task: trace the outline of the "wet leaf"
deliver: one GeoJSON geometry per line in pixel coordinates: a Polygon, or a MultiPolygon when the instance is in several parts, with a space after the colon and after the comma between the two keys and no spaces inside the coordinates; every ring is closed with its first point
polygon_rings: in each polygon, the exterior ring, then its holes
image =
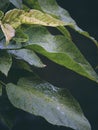
{"type": "Polygon", "coordinates": [[[94,38],[90,36],[88,32],[86,32],[79,28],[76,23],[71,17],[67,10],[64,9],[57,4],[56,0],[43,0],[43,3],[42,0],[38,0],[38,3],[43,11],[52,15],[59,18],[61,20],[65,22],[66,23],[71,23],[67,25],[69,26],[75,30],[79,33],[85,36],[93,41],[96,45],[98,48],[98,43],[94,38]]]}
{"type": "Polygon", "coordinates": [[[5,51],[0,51],[0,71],[7,76],[12,64],[12,59],[10,55],[11,54],[9,54],[5,51]]]}
{"type": "Polygon", "coordinates": [[[14,55],[17,59],[20,59],[25,61],[31,65],[38,67],[45,67],[45,66],[41,61],[39,57],[38,57],[34,51],[26,49],[21,49],[19,50],[10,50],[8,51],[9,53],[14,55]]]}
{"type": "Polygon", "coordinates": [[[66,89],[62,89],[55,87],[49,83],[40,79],[41,78],[36,77],[28,79],[24,78],[22,78],[18,83],[18,85],[13,85],[15,84],[9,83],[7,86],[7,92],[9,99],[14,106],[18,108],[33,114],[44,117],[47,121],[53,124],[57,125],[70,127],[76,130],[91,130],[89,123],[85,117],[84,116],[78,103],[77,102],[66,89]]]}

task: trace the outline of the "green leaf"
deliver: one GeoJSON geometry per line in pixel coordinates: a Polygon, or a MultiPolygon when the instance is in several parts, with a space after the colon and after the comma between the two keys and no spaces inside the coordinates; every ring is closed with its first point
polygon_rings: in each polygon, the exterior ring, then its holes
{"type": "Polygon", "coordinates": [[[41,61],[39,57],[35,54],[36,53],[31,50],[25,49],[21,49],[19,50],[10,50],[8,51],[9,53],[14,55],[17,59],[21,59],[25,61],[31,65],[38,67],[45,67],[45,66],[41,61]]]}
{"type": "Polygon", "coordinates": [[[32,77],[27,79],[25,78],[20,79],[17,86],[11,83],[7,84],[7,88],[6,88],[8,96],[9,99],[14,106],[18,108],[33,114],[44,117],[47,121],[53,124],[57,125],[70,127],[76,130],[91,130],[89,123],[85,117],[84,116],[78,103],[77,102],[70,94],[66,89],[62,89],[55,87],[47,82],[40,79],[41,78],[36,77],[32,77]]]}
{"type": "Polygon", "coordinates": [[[97,82],[98,84],[98,77],[94,70],[88,62],[84,57],[79,50],[72,41],[65,37],[60,35],[54,36],[49,33],[46,28],[42,27],[32,27],[34,26],[30,27],[24,32],[29,35],[29,42],[28,40],[27,45],[23,45],[30,49],[32,49],[41,54],[45,56],[51,60],[76,72],[79,74],[97,82]]]}
{"type": "Polygon", "coordinates": [[[0,96],[2,96],[2,84],[0,82],[0,96]]]}
{"type": "Polygon", "coordinates": [[[12,64],[12,59],[10,55],[11,54],[9,54],[5,51],[1,51],[0,49],[0,71],[7,76],[12,64]]]}
{"type": "Polygon", "coordinates": [[[93,41],[96,45],[98,48],[98,43],[94,38],[89,35],[90,34],[86,32],[79,28],[76,23],[71,17],[67,10],[66,10],[62,8],[57,4],[56,0],[43,0],[43,3],[42,0],[38,0],[38,3],[43,11],[54,16],[59,18],[60,20],[65,22],[66,23],[70,23],[68,25],[79,33],[85,36],[93,41]]]}
{"type": "Polygon", "coordinates": [[[22,0],[9,0],[14,6],[18,8],[22,8],[22,0]]]}

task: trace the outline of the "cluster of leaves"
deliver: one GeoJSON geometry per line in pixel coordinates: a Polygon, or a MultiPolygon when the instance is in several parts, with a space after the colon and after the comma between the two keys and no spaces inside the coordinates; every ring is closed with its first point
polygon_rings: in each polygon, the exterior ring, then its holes
{"type": "Polygon", "coordinates": [[[98,48],[98,42],[86,32],[79,28],[73,19],[72,19],[67,11],[59,6],[55,0],[12,0],[6,0],[3,2],[0,0],[0,28],[1,26],[0,35],[0,69],[1,73],[7,76],[10,70],[13,65],[14,59],[17,64],[17,69],[23,69],[32,74],[32,76],[28,78],[24,77],[20,78],[17,84],[11,83],[4,83],[4,81],[0,80],[0,98],[1,102],[0,109],[0,117],[3,122],[10,126],[13,118],[13,114],[10,110],[15,106],[15,107],[36,115],[44,117],[47,121],[53,124],[57,125],[70,127],[76,130],[89,130],[91,129],[90,125],[88,121],[84,116],[82,110],[77,102],[66,89],[61,89],[54,86],[38,77],[32,70],[31,66],[37,67],[41,68],[46,66],[39,57],[36,53],[38,53],[44,56],[58,64],[63,66],[69,69],[98,83],[98,77],[96,73],[92,67],[81,53],[73,42],[70,34],[66,27],[68,26],[76,31],[81,34],[92,40],[98,48]],[[54,35],[49,32],[48,26],[57,28],[63,35],[54,35]],[[13,106],[11,106],[9,102],[6,102],[7,99],[5,98],[6,93],[8,97],[13,106]],[[4,102],[8,109],[3,109],[4,102]],[[3,95],[2,89],[3,91],[3,85],[6,92],[3,95]],[[7,111],[5,115],[5,111],[7,111]],[[9,114],[11,115],[9,118],[9,114]]]}

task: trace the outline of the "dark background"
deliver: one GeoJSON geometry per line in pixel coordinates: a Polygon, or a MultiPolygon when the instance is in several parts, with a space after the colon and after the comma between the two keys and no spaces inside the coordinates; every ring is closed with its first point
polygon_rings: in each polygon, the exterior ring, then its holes
{"type": "MultiPolygon", "coordinates": [[[[56,64],[41,56],[42,60],[47,64],[47,67],[43,69],[35,69],[35,71],[39,73],[39,75],[54,85],[60,87],[65,87],[69,89],[72,94],[79,102],[82,108],[85,115],[91,124],[92,128],[92,130],[98,130],[98,85],[95,83],[79,75],[56,64]]],[[[77,23],[83,30],[87,31],[94,37],[98,40],[97,33],[98,35],[98,4],[97,0],[57,0],[58,4],[69,11],[70,14],[77,23]]],[[[32,116],[29,114],[20,110],[18,110],[16,119],[15,124],[12,130],[35,130],[33,129],[40,130],[46,130],[44,129],[53,130],[71,130],[71,129],[64,127],[59,127],[51,125],[48,123],[43,119],[39,117],[32,116]]],[[[75,32],[70,29],[69,29],[72,35],[73,39],[73,40],[84,55],[94,68],[98,65],[98,51],[95,45],[88,39],[81,36],[75,32]]],[[[3,127],[3,124],[1,123],[2,128],[1,126],[0,130],[7,130],[7,128],[3,127]]],[[[98,70],[95,71],[98,73],[98,70]]]]}

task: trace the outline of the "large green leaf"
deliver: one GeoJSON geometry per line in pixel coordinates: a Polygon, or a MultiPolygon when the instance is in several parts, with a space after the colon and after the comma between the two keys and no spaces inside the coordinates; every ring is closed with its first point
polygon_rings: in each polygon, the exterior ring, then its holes
{"type": "Polygon", "coordinates": [[[5,51],[1,51],[0,49],[0,71],[7,76],[12,64],[12,59],[10,55],[11,54],[9,54],[5,51]]]}
{"type": "Polygon", "coordinates": [[[9,53],[14,55],[17,59],[21,59],[25,61],[31,65],[33,65],[37,67],[45,67],[45,66],[41,61],[39,57],[35,54],[36,53],[31,50],[25,49],[21,49],[19,50],[10,50],[8,51],[9,53]]]}
{"type": "Polygon", "coordinates": [[[32,27],[34,26],[30,27],[24,32],[29,35],[29,42],[28,40],[27,45],[23,45],[30,49],[32,49],[43,55],[47,57],[53,61],[70,69],[88,78],[97,82],[98,82],[98,77],[97,75],[91,66],[80,52],[78,49],[71,40],[69,40],[65,37],[60,35],[56,36],[51,35],[47,30],[46,28],[42,27],[32,27]]]}
{"type": "Polygon", "coordinates": [[[87,120],[84,116],[79,105],[76,101],[70,94],[66,89],[62,89],[55,87],[47,82],[40,79],[41,78],[35,77],[27,78],[29,79],[24,78],[20,79],[17,86],[11,83],[7,84],[7,88],[6,88],[9,99],[14,106],[18,108],[33,114],[44,117],[47,121],[53,124],[57,125],[70,127],[76,130],[89,130],[91,129],[89,124],[87,120]]]}
{"type": "Polygon", "coordinates": [[[76,23],[71,17],[68,12],[68,11],[62,8],[57,4],[56,0],[43,0],[43,3],[42,0],[36,0],[38,1],[38,5],[40,5],[41,9],[45,12],[57,17],[61,20],[65,22],[66,23],[71,23],[67,25],[69,25],[69,26],[77,31],[81,34],[91,39],[96,45],[98,48],[98,42],[86,32],[79,28],[76,23]]]}

